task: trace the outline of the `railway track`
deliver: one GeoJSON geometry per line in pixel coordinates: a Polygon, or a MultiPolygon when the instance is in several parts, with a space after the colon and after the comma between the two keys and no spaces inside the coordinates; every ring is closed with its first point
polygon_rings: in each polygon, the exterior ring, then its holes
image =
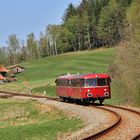
{"type": "Polygon", "coordinates": [[[60,101],[59,98],[51,97],[40,95],[29,94],[21,93],[12,92],[4,91],[0,91],[1,97],[5,95],[3,94],[6,94],[8,98],[9,95],[9,97],[12,96],[21,96],[26,97],[39,98],[44,98],[57,101],[60,101]]]}
{"type": "Polygon", "coordinates": [[[120,126],[121,120],[121,116],[115,112],[111,110],[104,108],[95,107],[104,111],[106,111],[111,113],[115,116],[113,117],[116,117],[116,121],[113,123],[114,124],[105,129],[95,134],[88,137],[84,138],[84,140],[94,140],[99,138],[111,131],[115,129],[119,124],[120,126]]]}
{"type": "MultiPolygon", "coordinates": [[[[106,111],[107,111],[111,113],[116,117],[116,121],[113,123],[114,124],[105,129],[93,135],[87,137],[82,140],[94,140],[99,138],[99,139],[103,137],[101,136],[104,136],[110,132],[114,130],[120,125],[121,125],[122,121],[122,120],[121,116],[117,113],[115,112],[117,111],[113,111],[109,108],[114,108],[123,110],[128,111],[140,116],[140,112],[130,109],[118,106],[109,105],[105,105],[103,106],[99,106],[101,107],[95,106],[93,107],[96,108],[106,111]],[[106,108],[103,107],[108,107],[106,108]]],[[[39,95],[27,94],[23,94],[11,92],[4,91],[0,91],[0,94],[6,94],[8,97],[8,95],[11,96],[21,96],[25,97],[40,98],[44,98],[49,100],[60,101],[59,98],[50,97],[39,95]]],[[[140,138],[140,134],[139,134],[132,139],[134,140],[139,140],[140,138]]],[[[94,106],[89,106],[92,107],[94,106]]]]}
{"type": "MultiPolygon", "coordinates": [[[[119,106],[109,105],[103,105],[106,107],[118,109],[130,112],[140,117],[140,112],[138,112],[138,111],[127,108],[119,106]]],[[[134,140],[140,140],[140,131],[139,134],[133,138],[131,139],[134,140]]],[[[140,126],[139,127],[140,129],[140,126]]]]}

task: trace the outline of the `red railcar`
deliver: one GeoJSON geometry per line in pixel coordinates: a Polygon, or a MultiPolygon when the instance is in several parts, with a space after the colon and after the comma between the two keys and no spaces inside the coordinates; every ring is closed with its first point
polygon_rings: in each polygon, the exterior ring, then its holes
{"type": "Polygon", "coordinates": [[[99,100],[100,104],[102,104],[105,98],[106,99],[111,98],[110,83],[110,76],[106,74],[85,74],[83,75],[68,75],[62,76],[57,78],[55,82],[56,82],[56,92],[57,96],[59,96],[62,100],[66,101],[67,100],[71,100],[87,102],[93,102],[97,100],[99,100]]]}

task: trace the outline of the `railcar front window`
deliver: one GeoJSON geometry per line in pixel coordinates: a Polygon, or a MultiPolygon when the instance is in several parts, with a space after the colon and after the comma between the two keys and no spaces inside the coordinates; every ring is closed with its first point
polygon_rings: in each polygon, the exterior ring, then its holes
{"type": "Polygon", "coordinates": [[[107,84],[107,79],[100,78],[99,80],[98,78],[98,86],[106,86],[107,84]]]}
{"type": "Polygon", "coordinates": [[[88,87],[92,87],[97,86],[97,79],[86,79],[85,82],[85,86],[88,87]]]}

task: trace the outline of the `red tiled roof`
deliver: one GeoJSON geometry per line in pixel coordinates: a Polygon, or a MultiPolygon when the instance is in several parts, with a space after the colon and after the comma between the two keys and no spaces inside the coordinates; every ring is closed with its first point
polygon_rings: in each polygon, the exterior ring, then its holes
{"type": "Polygon", "coordinates": [[[8,69],[4,67],[0,67],[0,72],[9,72],[9,70],[8,69]]]}
{"type": "Polygon", "coordinates": [[[0,73],[0,80],[4,80],[4,78],[0,73]]]}
{"type": "Polygon", "coordinates": [[[7,69],[11,69],[17,67],[24,68],[24,67],[17,65],[14,65],[7,67],[7,69]]]}

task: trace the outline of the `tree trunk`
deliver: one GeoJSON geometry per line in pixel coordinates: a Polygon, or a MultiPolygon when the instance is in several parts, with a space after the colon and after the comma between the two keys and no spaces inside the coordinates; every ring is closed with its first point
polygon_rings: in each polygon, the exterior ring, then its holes
{"type": "Polygon", "coordinates": [[[88,43],[87,42],[88,46],[88,50],[91,50],[91,45],[90,41],[91,43],[90,39],[89,26],[87,26],[87,31],[88,43]]]}

